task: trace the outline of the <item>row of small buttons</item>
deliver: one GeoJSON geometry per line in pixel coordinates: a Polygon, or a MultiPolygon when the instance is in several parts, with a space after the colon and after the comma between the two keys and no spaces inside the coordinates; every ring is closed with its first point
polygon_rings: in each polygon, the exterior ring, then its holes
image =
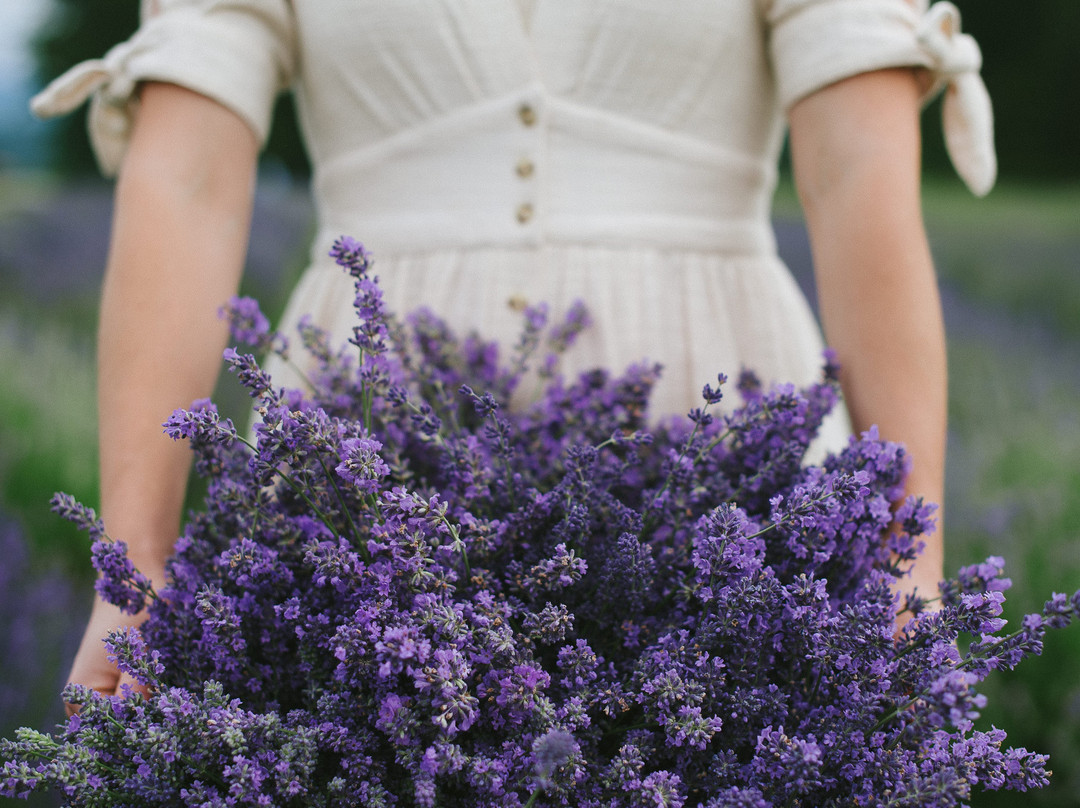
{"type": "MultiPolygon", "coordinates": [[[[522,156],[518,161],[514,171],[521,180],[529,180],[535,175],[535,163],[529,156],[522,156]]],[[[519,106],[518,115],[519,119],[524,127],[534,127],[538,121],[538,116],[535,109],[527,103],[519,106]]],[[[528,224],[533,219],[535,211],[531,203],[526,202],[519,205],[516,212],[517,221],[523,225],[528,224]]]]}

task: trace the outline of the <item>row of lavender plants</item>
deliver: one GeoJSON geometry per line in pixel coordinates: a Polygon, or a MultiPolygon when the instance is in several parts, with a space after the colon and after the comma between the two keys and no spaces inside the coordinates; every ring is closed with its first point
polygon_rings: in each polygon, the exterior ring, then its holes
{"type": "MultiPolygon", "coordinates": [[[[895,586],[932,526],[933,507],[913,499],[891,514],[907,466],[904,450],[867,433],[818,467],[802,463],[821,419],[836,402],[835,368],[808,390],[763,389],[749,373],[739,380],[742,406],[714,416],[725,386],[709,387],[688,420],[646,426],[648,392],[659,369],[642,365],[615,377],[601,370],[567,381],[549,372],[541,401],[515,414],[501,410],[531,360],[550,370],[586,319],[579,311],[544,334],[542,309],[527,311],[525,333],[509,364],[499,364],[494,347],[472,338],[459,342],[428,312],[399,323],[386,316],[363,248],[345,238],[334,255],[356,278],[358,315],[351,352],[337,352],[311,324],[302,329],[303,344],[319,360],[308,392],[278,390],[249,354],[226,353],[261,416],[251,443],[207,401],[173,415],[165,430],[192,443],[209,486],[205,510],[193,518],[170,565],[168,589],[154,592],[89,509],[61,496],[54,507],[90,532],[101,594],[128,610],[150,609],[143,633],[115,632],[108,643],[123,667],[152,689],[150,696],[105,697],[76,686],[66,692],[82,711],[53,736],[28,730],[1,746],[8,794],[59,787],[71,805],[672,805],[962,805],[976,789],[1029,789],[1046,784],[1045,757],[1004,745],[1004,732],[973,727],[985,700],[975,688],[989,673],[1041,652],[1043,635],[1075,617],[1080,597],[1055,596],[1009,631],[1000,616],[1008,581],[997,558],[963,569],[940,588],[899,604],[913,619],[894,637],[895,586]]],[[[230,313],[236,336],[285,356],[289,348],[248,300],[230,313]]]]}
{"type": "MultiPolygon", "coordinates": [[[[948,554],[955,564],[991,553],[1007,556],[1015,585],[1003,615],[1014,622],[1036,606],[1041,592],[1074,588],[1080,580],[1080,505],[1073,493],[1080,488],[1080,424],[1076,417],[1076,402],[1080,397],[1080,371],[1075,267],[1080,259],[1080,233],[1076,220],[1077,187],[999,187],[988,199],[973,203],[932,183],[925,198],[935,256],[945,288],[945,308],[950,348],[950,437],[945,516],[948,554]]],[[[1049,751],[1055,763],[1051,786],[1026,797],[1025,804],[1044,806],[1080,805],[1080,684],[1073,672],[1080,670],[1080,638],[1070,633],[1051,643],[1036,664],[989,679],[983,725],[1009,726],[1012,739],[1049,751]]],[[[987,795],[975,804],[991,808],[1014,805],[1005,795],[987,795]]]]}
{"type": "Polygon", "coordinates": [[[44,566],[30,556],[20,525],[8,515],[0,513],[0,609],[0,731],[8,735],[21,724],[39,725],[62,717],[61,703],[55,698],[56,688],[63,683],[58,671],[66,656],[72,653],[74,634],[71,628],[71,614],[85,605],[65,576],[56,568],[44,566]]]}
{"type": "MultiPolygon", "coordinates": [[[[49,512],[45,504],[59,486],[91,499],[96,496],[92,356],[86,333],[46,316],[32,316],[28,307],[15,305],[14,294],[4,301],[8,305],[0,314],[0,478],[0,734],[9,735],[18,727],[52,728],[63,716],[62,701],[59,697],[90,601],[90,571],[85,550],[85,538],[49,512]]],[[[40,794],[29,801],[30,808],[58,805],[56,798],[40,794]]],[[[0,797],[0,805],[15,802],[0,797]]]]}
{"type": "MultiPolygon", "coordinates": [[[[67,575],[55,565],[44,564],[31,554],[22,527],[10,515],[0,512],[0,662],[0,735],[9,736],[20,726],[43,727],[52,726],[63,718],[63,707],[56,694],[64,683],[63,674],[78,641],[78,614],[86,607],[87,599],[81,587],[74,586],[67,575]]],[[[32,806],[56,805],[56,801],[44,795],[33,800],[32,806]]]]}
{"type": "MultiPolygon", "coordinates": [[[[995,554],[1007,556],[1015,584],[1003,615],[1013,624],[1037,605],[1041,592],[1072,588],[1080,578],[1080,504],[1073,493],[1080,489],[1080,425],[1076,420],[1076,402],[1080,396],[1080,365],[1065,347],[1037,334],[1017,341],[1017,328],[1005,328],[999,313],[969,312],[960,315],[968,320],[950,346],[954,414],[950,439],[945,522],[950,559],[995,554]],[[1012,368],[1004,385],[1000,376],[1001,367],[1012,368]]],[[[991,676],[984,688],[989,700],[981,724],[1009,727],[1011,739],[1051,753],[1054,773],[1050,787],[1027,797],[1025,804],[1036,806],[1080,805],[1080,681],[1074,673],[1080,669],[1080,638],[1070,632],[1048,644],[1044,656],[1019,670],[991,676]]],[[[994,808],[1015,805],[1002,795],[987,795],[974,804],[994,808]]]]}

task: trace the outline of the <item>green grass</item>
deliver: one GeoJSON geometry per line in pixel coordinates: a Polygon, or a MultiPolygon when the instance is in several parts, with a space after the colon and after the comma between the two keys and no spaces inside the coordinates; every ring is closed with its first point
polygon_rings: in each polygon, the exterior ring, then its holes
{"type": "MultiPolygon", "coordinates": [[[[1002,181],[984,198],[975,198],[958,179],[950,176],[931,176],[923,180],[923,207],[929,230],[940,228],[952,230],[969,228],[981,232],[1004,232],[1031,238],[1080,237],[1080,228],[1077,224],[1077,213],[1080,209],[1080,185],[1045,186],[1002,181]]],[[[774,211],[783,216],[799,215],[799,205],[794,185],[786,175],[779,183],[774,200],[774,211]]]]}
{"type": "Polygon", "coordinates": [[[1029,239],[1080,238],[1080,227],[1077,214],[1080,209],[1080,185],[1044,186],[1005,182],[1000,183],[983,199],[974,198],[959,181],[949,178],[930,178],[924,182],[924,209],[928,224],[951,228],[970,228],[983,233],[1003,232],[1029,239]]]}
{"type": "Polygon", "coordinates": [[[8,310],[0,312],[0,403],[0,497],[6,509],[20,519],[39,552],[61,559],[74,571],[85,567],[74,559],[86,558],[85,538],[48,510],[48,502],[54,491],[63,490],[91,503],[97,499],[96,442],[96,412],[91,350],[89,336],[46,319],[8,310]]]}
{"type": "MultiPolygon", "coordinates": [[[[1080,267],[1080,185],[1047,188],[1003,183],[983,199],[974,198],[957,179],[935,178],[925,181],[923,198],[926,226],[941,279],[974,303],[1000,308],[1015,316],[1035,319],[1067,338],[1080,339],[1080,283],[1075,279],[1080,267]]],[[[785,216],[799,216],[798,200],[790,183],[783,183],[777,191],[776,211],[785,216]]]]}
{"type": "Polygon", "coordinates": [[[45,203],[49,197],[61,189],[60,181],[40,171],[23,172],[10,169],[6,169],[0,173],[0,218],[32,208],[45,203]]]}
{"type": "MultiPolygon", "coordinates": [[[[951,437],[945,515],[948,569],[993,555],[1002,555],[1014,584],[1007,598],[1005,616],[1014,626],[1025,613],[1037,610],[1052,591],[1071,593],[1080,587],[1080,447],[1080,379],[1064,370],[1068,351],[1038,350],[1044,343],[1009,342],[1001,335],[997,339],[969,337],[951,340],[951,437]]],[[[1049,635],[1043,657],[1026,661],[1018,671],[993,674],[981,689],[990,699],[982,721],[984,728],[994,725],[1007,729],[1011,743],[1051,754],[1054,776],[1051,787],[1024,798],[1024,806],[1080,805],[1080,626],[1049,635]]],[[[973,801],[973,805],[991,808],[1020,804],[1015,795],[985,795],[973,801]]]]}

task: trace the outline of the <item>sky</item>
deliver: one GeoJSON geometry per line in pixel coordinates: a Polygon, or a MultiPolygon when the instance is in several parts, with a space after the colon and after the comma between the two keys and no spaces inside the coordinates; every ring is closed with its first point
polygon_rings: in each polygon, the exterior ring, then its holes
{"type": "Polygon", "coordinates": [[[0,3],[0,79],[4,84],[21,82],[30,78],[31,65],[26,42],[49,9],[50,5],[49,0],[7,0],[0,3]]]}
{"type": "Polygon", "coordinates": [[[51,7],[51,0],[0,0],[0,166],[33,165],[43,160],[45,142],[42,125],[30,115],[27,104],[32,91],[33,67],[28,45],[28,41],[51,7]]]}

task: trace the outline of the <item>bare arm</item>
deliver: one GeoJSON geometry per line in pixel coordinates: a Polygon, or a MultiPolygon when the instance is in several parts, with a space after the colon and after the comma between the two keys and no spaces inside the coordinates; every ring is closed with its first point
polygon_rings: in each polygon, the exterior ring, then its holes
{"type": "MultiPolygon", "coordinates": [[[[98,342],[99,384],[98,388],[102,515],[109,536],[126,541],[134,563],[161,586],[163,566],[177,536],[190,458],[188,447],[174,443],[162,433],[162,423],[171,412],[213,392],[227,335],[216,311],[237,289],[248,238],[257,141],[243,120],[213,101],[177,86],[151,83],[142,88],[141,104],[130,147],[118,179],[112,238],[102,296],[98,342]]],[[[70,679],[111,693],[117,687],[118,671],[106,661],[100,639],[113,627],[141,622],[97,600],[70,679]]]]}
{"type": "MultiPolygon", "coordinates": [[[[883,437],[905,443],[914,461],[907,490],[937,504],[942,502],[945,452],[947,379],[944,329],[936,278],[922,220],[920,194],[919,77],[911,70],[888,70],[857,76],[833,85],[797,103],[790,112],[792,154],[798,191],[806,214],[812,246],[823,325],[827,341],[839,354],[843,392],[857,431],[876,423],[883,437]]],[[[940,525],[904,590],[917,586],[922,594],[933,596],[943,571],[943,547],[940,525]]]]}

